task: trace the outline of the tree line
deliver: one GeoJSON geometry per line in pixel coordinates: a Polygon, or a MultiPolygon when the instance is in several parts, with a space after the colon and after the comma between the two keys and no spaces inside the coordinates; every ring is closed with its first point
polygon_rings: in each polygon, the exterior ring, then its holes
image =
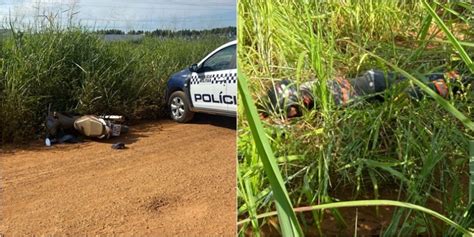
{"type": "Polygon", "coordinates": [[[143,35],[159,37],[197,37],[209,35],[216,35],[234,37],[236,34],[236,27],[225,27],[223,28],[217,28],[201,30],[191,30],[187,29],[183,30],[170,30],[158,29],[151,31],[135,30],[131,30],[127,32],[118,29],[114,29],[98,30],[94,32],[100,34],[131,35],[143,35]]]}

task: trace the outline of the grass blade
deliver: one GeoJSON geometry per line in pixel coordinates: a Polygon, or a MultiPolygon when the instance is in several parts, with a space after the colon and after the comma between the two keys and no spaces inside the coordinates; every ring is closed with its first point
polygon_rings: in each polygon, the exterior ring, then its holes
{"type": "Polygon", "coordinates": [[[282,233],[283,236],[302,236],[303,234],[290,200],[275,158],[267,137],[261,123],[255,106],[249,93],[246,76],[239,71],[238,88],[242,103],[245,110],[250,128],[260,157],[263,164],[264,171],[267,176],[271,186],[276,205],[282,233]]]}
{"type": "Polygon", "coordinates": [[[431,89],[427,85],[404,70],[397,66],[391,63],[379,56],[375,54],[364,49],[358,45],[350,41],[343,40],[345,41],[361,50],[366,52],[373,57],[389,66],[402,75],[418,86],[421,90],[430,96],[441,106],[464,124],[464,126],[474,132],[474,122],[472,121],[462,113],[446,100],[431,89]]]}
{"type": "Polygon", "coordinates": [[[474,140],[471,140],[469,145],[470,155],[470,159],[469,163],[470,169],[470,174],[469,197],[469,201],[470,205],[474,205],[474,140]]]}
{"type": "MultiPolygon", "coordinates": [[[[407,208],[425,213],[430,215],[457,229],[461,233],[465,236],[474,236],[474,232],[471,232],[455,222],[441,214],[437,212],[421,206],[409,203],[397,201],[389,200],[358,200],[356,201],[347,201],[310,206],[304,207],[295,208],[294,211],[297,212],[304,212],[316,210],[320,210],[336,208],[350,207],[373,206],[394,206],[398,207],[407,208]]],[[[258,219],[273,216],[277,214],[277,212],[268,212],[257,216],[258,219]]],[[[246,219],[239,222],[238,221],[238,225],[246,223],[250,221],[250,219],[246,219]]]]}
{"type": "Polygon", "coordinates": [[[436,13],[426,1],[426,0],[422,1],[422,2],[424,6],[437,24],[442,30],[446,35],[453,46],[458,52],[460,56],[466,64],[472,73],[474,73],[474,64],[472,60],[464,49],[456,38],[448,28],[443,21],[436,13]]]}

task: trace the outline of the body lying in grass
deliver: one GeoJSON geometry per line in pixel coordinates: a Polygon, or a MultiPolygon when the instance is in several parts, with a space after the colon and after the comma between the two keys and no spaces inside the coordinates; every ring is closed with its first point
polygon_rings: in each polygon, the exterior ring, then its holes
{"type": "MultiPolygon", "coordinates": [[[[396,84],[407,80],[406,78],[393,72],[385,72],[373,69],[366,72],[361,76],[349,79],[338,78],[327,82],[328,88],[331,95],[336,106],[345,106],[354,102],[369,98],[375,98],[383,93],[396,84]]],[[[298,87],[290,80],[282,80],[275,83],[273,87],[267,93],[269,100],[269,110],[278,113],[286,113],[287,117],[296,117],[302,115],[302,111],[301,106],[310,109],[314,108],[318,99],[317,95],[317,88],[320,84],[318,80],[314,80],[303,83],[298,87]]],[[[450,72],[446,73],[434,73],[425,75],[427,85],[434,91],[441,96],[446,98],[449,94],[450,90],[454,92],[462,91],[465,86],[472,81],[472,78],[459,76],[456,72],[450,72]],[[462,85],[460,86],[449,86],[451,85],[462,85]]],[[[423,95],[422,91],[417,87],[412,86],[408,88],[406,92],[412,98],[417,99],[421,99],[423,95]]]]}

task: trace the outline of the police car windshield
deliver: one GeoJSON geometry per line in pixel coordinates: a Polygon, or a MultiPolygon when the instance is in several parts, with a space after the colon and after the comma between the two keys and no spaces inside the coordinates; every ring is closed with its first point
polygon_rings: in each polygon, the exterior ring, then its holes
{"type": "Polygon", "coordinates": [[[235,57],[236,45],[232,45],[230,46],[225,48],[219,51],[213,55],[204,62],[202,67],[202,71],[206,72],[211,71],[226,70],[233,69],[233,58],[235,57]]]}

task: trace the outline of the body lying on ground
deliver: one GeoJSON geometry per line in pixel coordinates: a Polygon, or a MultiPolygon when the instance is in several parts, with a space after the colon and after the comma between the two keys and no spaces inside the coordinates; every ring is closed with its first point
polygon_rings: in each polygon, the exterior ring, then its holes
{"type": "MultiPolygon", "coordinates": [[[[329,91],[336,106],[345,106],[354,102],[374,97],[383,93],[394,85],[406,81],[406,78],[393,72],[385,72],[373,69],[366,72],[361,76],[349,79],[339,78],[327,81],[328,92],[329,91]]],[[[278,113],[285,113],[288,118],[302,115],[301,105],[307,109],[311,109],[315,108],[316,102],[319,98],[316,95],[317,87],[321,85],[319,80],[313,80],[303,83],[298,88],[293,81],[285,79],[274,83],[274,85],[267,93],[269,101],[269,110],[278,113]]],[[[467,84],[472,82],[472,77],[461,77],[455,72],[449,72],[447,73],[434,73],[425,75],[426,81],[426,85],[441,96],[446,98],[449,94],[450,90],[449,84],[461,84],[464,88],[467,84]]],[[[420,88],[411,85],[406,92],[411,98],[420,99],[424,96],[420,88]]],[[[463,88],[458,87],[452,87],[451,91],[458,91],[463,88]]]]}

